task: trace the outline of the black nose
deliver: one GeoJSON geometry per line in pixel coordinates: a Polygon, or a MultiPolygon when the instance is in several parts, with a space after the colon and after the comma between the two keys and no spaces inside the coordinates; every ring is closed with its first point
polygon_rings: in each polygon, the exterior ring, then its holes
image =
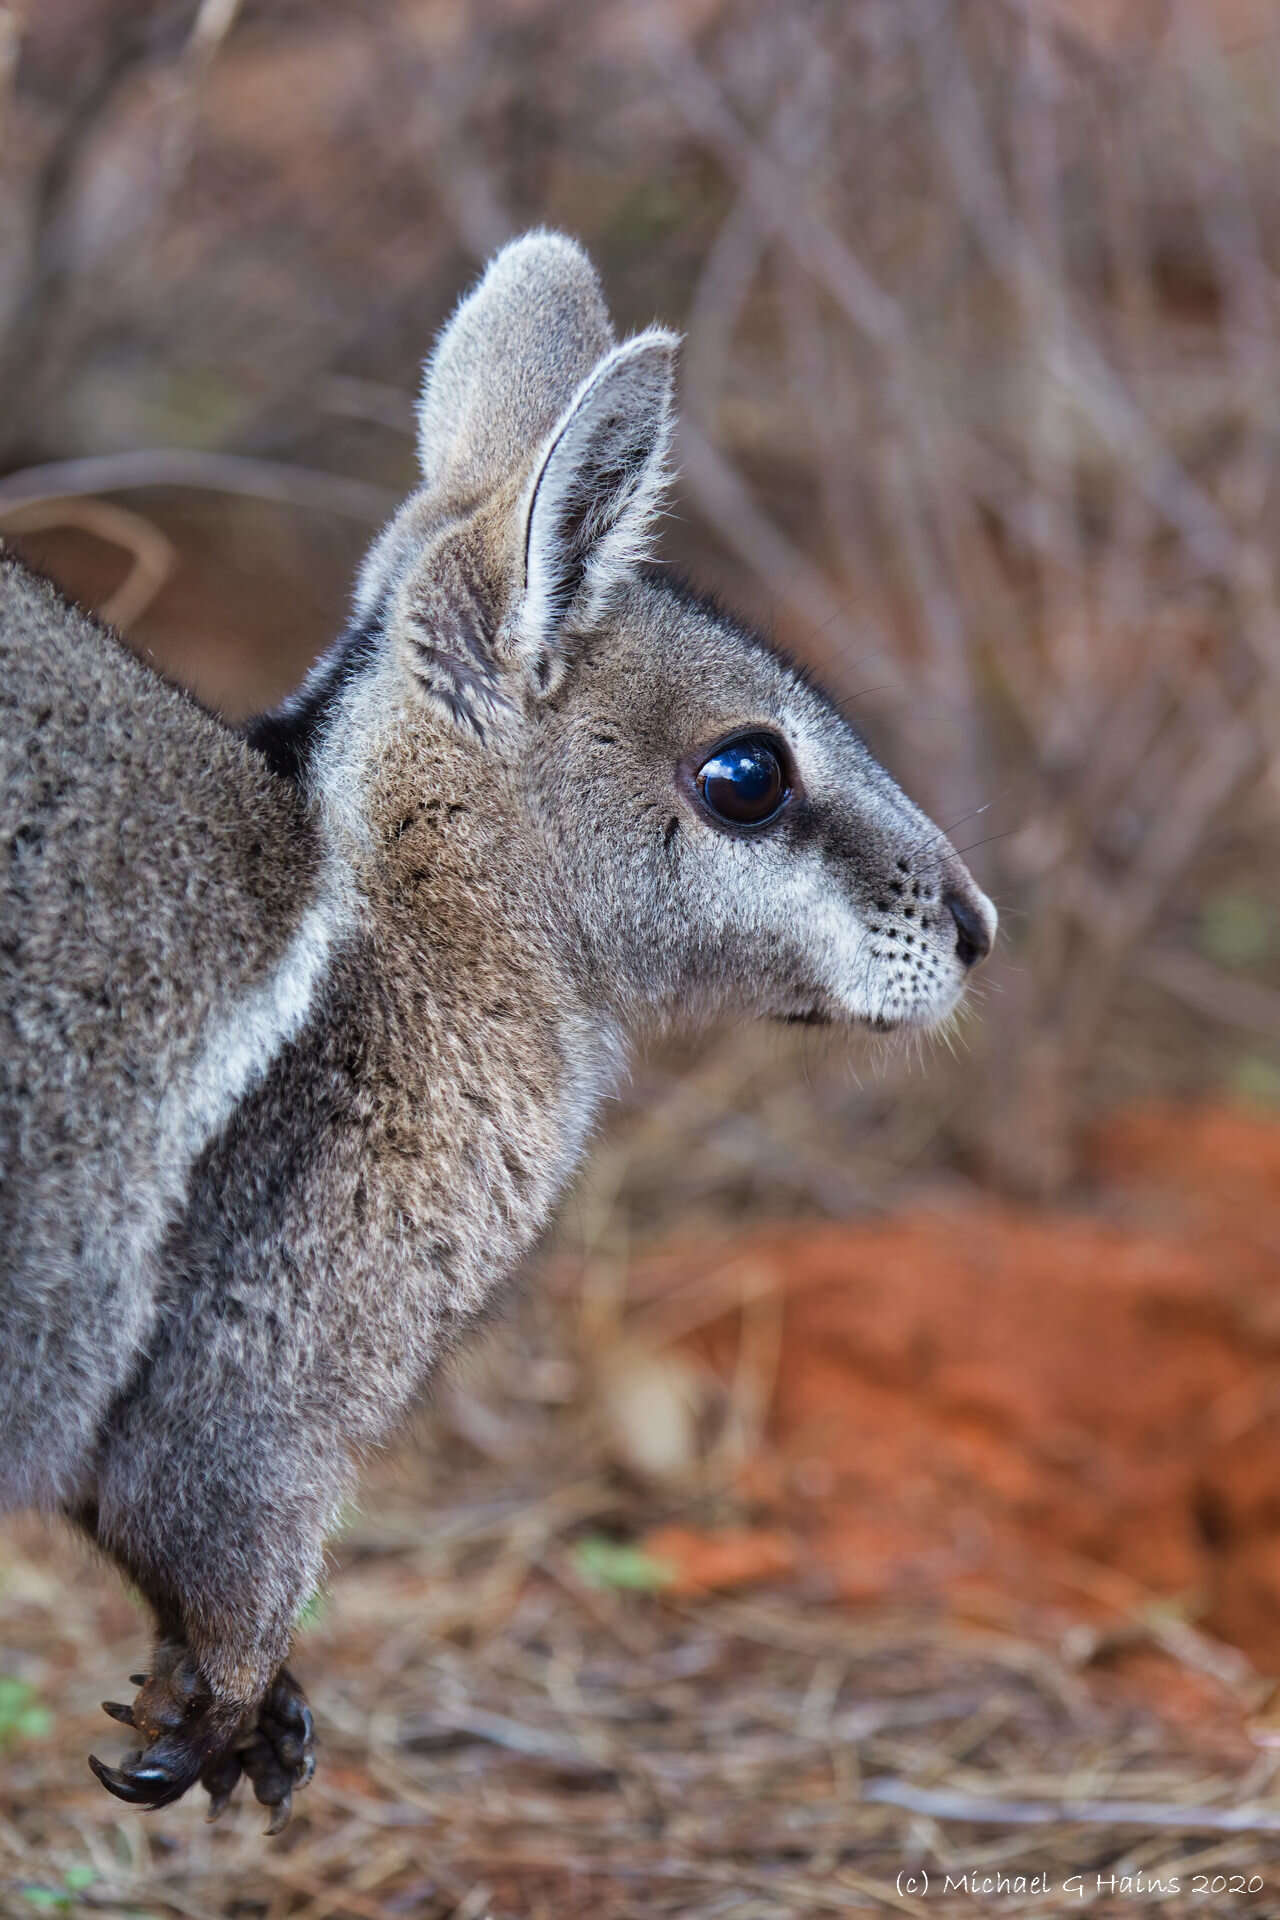
{"type": "Polygon", "coordinates": [[[991,950],[992,938],[986,919],[975,905],[961,893],[953,891],[946,894],[944,901],[956,924],[957,934],[955,951],[963,966],[970,968],[986,958],[991,950]]]}

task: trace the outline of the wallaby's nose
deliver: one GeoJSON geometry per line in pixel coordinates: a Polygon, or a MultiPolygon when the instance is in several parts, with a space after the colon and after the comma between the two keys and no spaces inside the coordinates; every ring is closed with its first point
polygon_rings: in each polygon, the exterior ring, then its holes
{"type": "Polygon", "coordinates": [[[992,950],[995,927],[995,912],[983,896],[952,889],[944,897],[944,903],[951,914],[957,929],[955,951],[963,966],[968,969],[985,959],[992,950]]]}

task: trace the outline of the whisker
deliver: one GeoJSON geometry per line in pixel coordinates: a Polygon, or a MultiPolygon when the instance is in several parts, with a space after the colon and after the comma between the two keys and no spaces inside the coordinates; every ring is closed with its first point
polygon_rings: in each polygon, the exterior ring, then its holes
{"type": "Polygon", "coordinates": [[[896,682],[882,682],[850,693],[834,696],[835,704],[843,711],[845,707],[878,693],[894,690],[896,682]]]}
{"type": "Polygon", "coordinates": [[[1018,829],[1010,828],[983,838],[964,847],[956,849],[957,853],[963,856],[985,845],[990,844],[1003,838],[1009,837],[1018,829]]]}
{"type": "Polygon", "coordinates": [[[943,824],[940,830],[948,835],[961,824],[986,812],[994,803],[993,799],[987,801],[952,820],[943,824]]]}

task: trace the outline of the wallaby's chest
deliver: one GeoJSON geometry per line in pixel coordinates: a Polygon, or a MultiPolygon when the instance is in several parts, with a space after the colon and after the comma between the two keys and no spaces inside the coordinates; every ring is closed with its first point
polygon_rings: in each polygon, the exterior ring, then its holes
{"type": "Polygon", "coordinates": [[[438,942],[425,949],[384,930],[350,941],[332,962],[313,1014],[202,1156],[166,1255],[176,1312],[190,1317],[193,1354],[231,1338],[270,1350],[286,1368],[303,1352],[319,1364],[327,1392],[343,1400],[359,1433],[378,1435],[460,1330],[485,1311],[493,1295],[542,1234],[577,1157],[587,1079],[557,1010],[533,972],[500,983],[438,942]]]}

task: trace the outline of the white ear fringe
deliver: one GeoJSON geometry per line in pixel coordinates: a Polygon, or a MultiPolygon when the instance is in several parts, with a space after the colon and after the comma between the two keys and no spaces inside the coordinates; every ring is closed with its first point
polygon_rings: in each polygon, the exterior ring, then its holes
{"type": "Polygon", "coordinates": [[[680,341],[674,333],[654,327],[614,348],[584,381],[556,427],[526,495],[526,587],[516,623],[520,648],[535,656],[555,649],[556,635],[569,610],[589,622],[599,617],[622,583],[649,554],[670,476],[669,462],[673,425],[674,358],[680,341]]]}

